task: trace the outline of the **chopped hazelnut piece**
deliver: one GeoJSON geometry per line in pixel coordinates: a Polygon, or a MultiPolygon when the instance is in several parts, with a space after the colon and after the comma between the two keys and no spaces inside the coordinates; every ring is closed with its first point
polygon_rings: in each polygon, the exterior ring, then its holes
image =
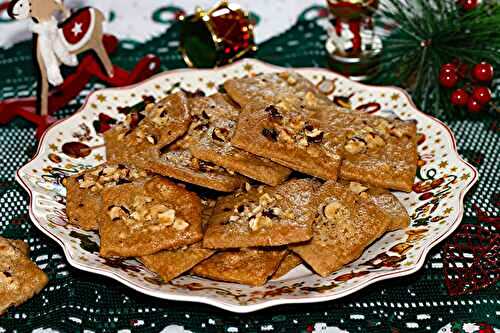
{"type": "Polygon", "coordinates": [[[157,143],[157,141],[155,137],[151,135],[150,135],[146,137],[146,139],[149,143],[153,144],[153,145],[157,143]]]}
{"type": "Polygon", "coordinates": [[[325,206],[323,212],[326,218],[330,220],[334,220],[344,215],[345,215],[345,208],[341,203],[337,201],[333,201],[325,206]]]}
{"type": "Polygon", "coordinates": [[[375,124],[376,125],[376,129],[380,132],[385,134],[386,133],[387,133],[389,127],[389,123],[387,120],[383,119],[378,119],[375,124]]]}
{"type": "MultiPolygon", "coordinates": [[[[280,110],[282,110],[287,111],[291,109],[293,107],[290,104],[285,101],[281,101],[275,106],[280,110]]],[[[280,115],[281,117],[281,114],[280,115]]]]}
{"type": "Polygon", "coordinates": [[[82,180],[79,184],[79,187],[84,189],[89,188],[94,185],[95,185],[95,181],[87,177],[84,177],[83,182],[82,180]]]}
{"type": "Polygon", "coordinates": [[[365,186],[357,182],[350,182],[349,187],[349,189],[353,192],[357,194],[359,194],[368,190],[368,187],[365,186]]]}
{"type": "Polygon", "coordinates": [[[232,215],[231,217],[230,215],[229,222],[235,222],[239,220],[241,218],[238,216],[232,215]]]}
{"type": "Polygon", "coordinates": [[[93,192],[95,192],[101,190],[103,187],[104,186],[99,183],[95,183],[95,185],[91,187],[90,191],[91,190],[93,192]]]}
{"type": "Polygon", "coordinates": [[[189,225],[186,221],[180,218],[175,218],[175,220],[173,224],[173,228],[179,231],[185,230],[189,225]]]}
{"type": "Polygon", "coordinates": [[[105,167],[102,171],[105,175],[110,175],[114,173],[118,170],[118,168],[110,166],[105,167]]]}
{"type": "Polygon", "coordinates": [[[252,231],[256,231],[262,228],[267,227],[272,225],[272,221],[269,217],[265,216],[257,216],[249,221],[249,226],[252,231]]]}
{"type": "Polygon", "coordinates": [[[306,107],[310,108],[314,108],[318,103],[318,98],[310,91],[306,93],[304,97],[305,105],[306,107]]]}
{"type": "Polygon", "coordinates": [[[362,140],[356,139],[350,139],[344,147],[347,152],[351,154],[356,154],[364,151],[366,146],[364,142],[362,140]]]}
{"type": "Polygon", "coordinates": [[[283,79],[286,80],[287,80],[290,75],[290,73],[285,71],[283,72],[278,73],[278,76],[283,79]]]}
{"type": "Polygon", "coordinates": [[[403,137],[405,135],[405,131],[402,128],[394,127],[390,129],[390,134],[395,136],[399,138],[403,137]]]}
{"type": "Polygon", "coordinates": [[[109,209],[108,214],[113,221],[118,219],[123,218],[127,216],[127,214],[121,207],[117,206],[114,206],[109,209]]]}
{"type": "Polygon", "coordinates": [[[175,220],[175,210],[171,209],[168,209],[158,214],[158,220],[162,223],[169,225],[171,225],[175,220]]]}
{"type": "Polygon", "coordinates": [[[253,187],[247,182],[245,182],[245,189],[248,193],[251,189],[253,187]]]}
{"type": "Polygon", "coordinates": [[[168,209],[165,205],[161,204],[157,204],[153,206],[149,208],[149,210],[151,214],[155,216],[160,214],[160,213],[164,212],[168,209]]]}
{"type": "Polygon", "coordinates": [[[282,213],[281,217],[287,219],[293,219],[295,218],[295,214],[290,210],[286,210],[286,211],[282,213]]]}
{"type": "Polygon", "coordinates": [[[322,142],[324,136],[324,132],[316,128],[312,128],[311,130],[307,129],[306,128],[305,133],[307,137],[307,141],[311,143],[321,143],[321,140],[322,142]]]}
{"type": "Polygon", "coordinates": [[[228,137],[229,132],[227,129],[223,128],[215,128],[212,133],[212,138],[215,140],[223,141],[224,142],[228,141],[227,135],[228,137]]]}
{"type": "Polygon", "coordinates": [[[266,193],[261,196],[260,195],[259,201],[260,205],[265,206],[274,201],[275,199],[271,197],[268,193],[266,193]]]}
{"type": "Polygon", "coordinates": [[[271,209],[272,214],[274,214],[276,216],[280,216],[282,213],[282,209],[278,207],[275,207],[271,209]]]}
{"type": "Polygon", "coordinates": [[[133,219],[137,221],[141,220],[142,219],[142,215],[137,211],[135,211],[129,216],[133,219]]]}
{"type": "Polygon", "coordinates": [[[297,81],[293,76],[289,76],[287,80],[287,81],[289,85],[294,86],[297,82],[297,81]]]}
{"type": "Polygon", "coordinates": [[[369,133],[365,137],[365,139],[367,143],[368,148],[374,148],[381,147],[385,146],[385,142],[380,136],[369,133]]]}
{"type": "Polygon", "coordinates": [[[297,142],[299,146],[306,147],[308,146],[308,141],[305,137],[301,137],[298,141],[299,142],[297,142]]]}

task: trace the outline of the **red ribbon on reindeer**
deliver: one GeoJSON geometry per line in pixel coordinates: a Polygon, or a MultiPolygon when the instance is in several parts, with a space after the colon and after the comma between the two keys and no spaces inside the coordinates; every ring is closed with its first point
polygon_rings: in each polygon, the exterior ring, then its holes
{"type": "MultiPolygon", "coordinates": [[[[31,30],[35,33],[36,61],[40,70],[39,89],[38,99],[32,97],[28,98],[16,98],[0,102],[0,124],[5,124],[17,116],[21,116],[37,125],[37,138],[41,135],[54,119],[49,116],[65,105],[82,90],[92,77],[96,77],[112,86],[124,86],[143,80],[158,71],[160,63],[159,58],[153,55],[148,55],[141,59],[130,73],[112,64],[107,53],[115,51],[118,43],[115,37],[103,34],[102,24],[105,19],[103,14],[97,9],[88,7],[79,10],[72,14],[66,9],[61,0],[12,0],[7,9],[10,17],[17,20],[26,19],[32,19],[31,30]],[[77,66],[76,71],[64,80],[59,69],[62,64],[70,66],[77,66]],[[90,50],[94,51],[106,71],[103,72],[99,63],[91,54],[85,55],[79,64],[76,55],[90,50]],[[65,20],[59,24],[55,17],[58,12],[63,12],[65,20]],[[56,87],[49,93],[49,84],[56,87]]],[[[0,10],[5,9],[4,5],[0,10]]]]}

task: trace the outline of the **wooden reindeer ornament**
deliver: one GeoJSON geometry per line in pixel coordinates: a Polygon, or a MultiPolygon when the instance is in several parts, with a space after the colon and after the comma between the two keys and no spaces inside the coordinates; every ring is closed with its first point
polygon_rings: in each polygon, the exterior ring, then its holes
{"type": "Polygon", "coordinates": [[[49,83],[54,86],[60,86],[64,81],[60,69],[61,64],[69,66],[78,66],[78,60],[76,55],[92,49],[103,65],[108,76],[112,78],[114,73],[113,66],[103,44],[103,27],[104,16],[99,10],[89,7],[81,9],[72,14],[66,9],[61,0],[12,0],[8,9],[9,16],[16,20],[31,19],[31,29],[36,36],[36,58],[40,72],[39,93],[39,111],[42,116],[47,116],[49,112],[49,83]],[[59,23],[56,18],[60,12],[64,17],[64,21],[59,23]]]}

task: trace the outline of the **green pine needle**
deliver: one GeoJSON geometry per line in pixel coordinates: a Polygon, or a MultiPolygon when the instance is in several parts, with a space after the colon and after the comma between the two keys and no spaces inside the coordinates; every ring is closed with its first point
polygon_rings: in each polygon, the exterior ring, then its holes
{"type": "Polygon", "coordinates": [[[440,116],[453,111],[449,98],[450,92],[440,87],[438,78],[440,66],[457,59],[470,65],[485,61],[491,63],[498,73],[500,69],[500,3],[494,0],[484,2],[472,11],[464,12],[454,0],[387,0],[381,9],[382,21],[396,22],[397,26],[383,41],[384,45],[380,75],[376,78],[376,83],[398,85],[409,89],[416,104],[427,112],[440,116]]]}

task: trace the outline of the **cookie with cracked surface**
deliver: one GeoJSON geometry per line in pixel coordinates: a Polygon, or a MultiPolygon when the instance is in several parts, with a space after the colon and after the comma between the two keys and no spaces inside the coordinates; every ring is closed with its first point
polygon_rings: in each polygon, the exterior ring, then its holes
{"type": "Polygon", "coordinates": [[[85,170],[77,174],[64,179],[63,183],[67,190],[66,199],[66,211],[69,223],[85,230],[97,230],[102,216],[98,212],[102,211],[102,192],[106,188],[145,179],[151,177],[144,171],[136,168],[118,164],[103,164],[96,167],[85,170]]]}
{"type": "Polygon", "coordinates": [[[128,114],[125,120],[108,131],[104,135],[106,146],[106,154],[108,162],[119,163],[127,163],[129,157],[137,153],[154,151],[171,143],[184,134],[188,129],[191,121],[188,106],[188,99],[184,93],[181,92],[169,95],[161,100],[157,103],[151,103],[146,105],[145,110],[128,114]]]}
{"type": "Polygon", "coordinates": [[[202,205],[197,195],[170,181],[160,177],[156,177],[150,180],[121,185],[106,189],[103,193],[103,219],[99,226],[100,242],[100,255],[104,257],[115,256],[129,257],[136,256],[144,256],[156,253],[162,250],[180,248],[200,241],[202,237],[202,224],[201,219],[202,205]]]}
{"type": "Polygon", "coordinates": [[[208,249],[201,248],[201,243],[197,243],[180,249],[174,250],[167,250],[159,252],[155,254],[140,257],[139,260],[150,270],[160,275],[165,282],[169,282],[171,280],[188,271],[196,265],[211,256],[215,251],[208,249]]]}
{"type": "Polygon", "coordinates": [[[391,222],[388,228],[389,231],[392,231],[408,227],[410,220],[407,210],[394,194],[387,190],[355,182],[343,181],[341,183],[347,187],[353,192],[365,198],[371,199],[385,214],[389,216],[391,222]]]}
{"type": "Polygon", "coordinates": [[[300,104],[304,104],[311,108],[318,109],[323,107],[332,105],[332,101],[319,91],[315,85],[303,76],[293,71],[286,71],[277,73],[268,73],[227,80],[224,84],[224,87],[229,96],[239,105],[243,107],[256,101],[261,101],[265,103],[278,103],[284,99],[291,99],[300,104]]]}
{"type": "Polygon", "coordinates": [[[217,202],[204,237],[203,244],[205,248],[236,248],[262,246],[277,246],[309,240],[312,236],[312,226],[314,215],[310,205],[315,191],[319,186],[319,182],[309,179],[293,179],[276,187],[247,185],[245,190],[220,198],[217,202]]]}
{"type": "Polygon", "coordinates": [[[49,281],[47,275],[32,262],[28,256],[28,247],[24,242],[0,237],[0,315],[6,311],[10,306],[17,306],[25,302],[41,291],[49,281]]]}
{"type": "MultiPolygon", "coordinates": [[[[241,112],[235,134],[231,141],[232,145],[256,155],[264,157],[297,171],[326,180],[336,180],[340,169],[347,132],[340,126],[332,126],[332,122],[326,122],[321,118],[322,113],[306,108],[301,104],[291,100],[284,99],[277,104],[257,102],[248,104],[241,112]]],[[[330,119],[339,124],[348,121],[353,117],[349,114],[341,112],[338,117],[330,119]]],[[[332,109],[331,113],[336,113],[336,109],[332,109]]]]}
{"type": "Polygon", "coordinates": [[[190,110],[195,123],[190,132],[194,138],[189,148],[194,157],[210,162],[236,172],[253,179],[272,186],[275,186],[283,182],[290,174],[291,170],[281,165],[266,159],[247,152],[233,146],[230,141],[234,134],[240,111],[228,97],[227,95],[220,94],[216,94],[211,96],[194,98],[190,100],[190,110]]]}
{"type": "Polygon", "coordinates": [[[405,121],[368,115],[357,115],[353,121],[344,125],[344,129],[348,131],[347,138],[344,148],[343,160],[340,170],[340,177],[344,179],[364,182],[377,187],[402,191],[411,192],[417,168],[417,134],[416,123],[412,121],[405,121]]]}
{"type": "Polygon", "coordinates": [[[192,269],[192,273],[198,276],[220,281],[239,283],[254,286],[259,286],[265,284],[270,276],[275,272],[284,256],[286,255],[286,250],[280,249],[243,249],[239,250],[235,250],[219,252],[197,265],[192,269]]]}
{"type": "Polygon", "coordinates": [[[353,192],[347,187],[339,183],[331,181],[324,184],[315,195],[314,202],[316,218],[313,229],[314,233],[311,241],[301,244],[288,246],[289,248],[301,257],[316,272],[322,276],[327,276],[338,269],[361,256],[365,248],[387,231],[391,222],[389,217],[369,199],[360,196],[353,192]]]}

